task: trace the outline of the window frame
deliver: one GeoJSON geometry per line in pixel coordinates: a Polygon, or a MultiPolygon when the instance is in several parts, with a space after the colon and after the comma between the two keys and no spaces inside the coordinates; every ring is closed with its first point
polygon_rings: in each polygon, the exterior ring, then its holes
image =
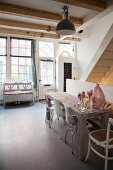
{"type": "Polygon", "coordinates": [[[30,39],[22,38],[18,37],[20,38],[14,37],[10,37],[10,57],[23,57],[32,58],[32,41],[34,40],[30,39]],[[20,55],[22,56],[16,55],[12,55],[11,52],[11,47],[12,49],[11,43],[12,39],[20,40],[24,40],[28,41],[26,40],[31,41],[31,56],[24,56],[20,55]]]}
{"type": "MultiPolygon", "coordinates": [[[[19,73],[19,58],[25,58],[25,61],[28,57],[29,58],[32,60],[33,55],[32,57],[32,54],[33,51],[32,50],[33,50],[32,45],[33,40],[32,39],[22,38],[18,37],[20,38],[16,37],[10,37],[10,65],[11,67],[10,80],[13,81],[15,80],[12,80],[12,74],[15,75],[13,74],[18,74],[18,81],[21,81],[19,80],[19,76],[20,74],[27,75],[33,75],[31,74],[33,73],[29,74],[27,72],[23,73],[19,73]],[[11,52],[11,47],[12,49],[11,43],[12,39],[21,40],[31,41],[31,52],[31,56],[26,56],[12,55],[11,52]],[[11,58],[15,58],[14,57],[16,58],[17,56],[18,60],[18,65],[16,65],[18,68],[18,73],[12,73],[12,66],[15,64],[12,65],[11,61],[12,63],[11,58]]],[[[31,71],[32,69],[32,62],[31,60],[31,71]]],[[[33,76],[32,76],[32,80],[30,81],[33,81],[33,76]]],[[[26,64],[25,67],[27,66],[26,64]]]]}
{"type": "MultiPolygon", "coordinates": [[[[40,76],[42,80],[41,73],[41,61],[48,62],[52,62],[53,64],[53,84],[47,83],[43,84],[41,80],[41,84],[45,86],[50,86],[55,84],[55,76],[56,78],[55,74],[55,70],[56,66],[55,65],[56,63],[54,59],[53,60],[51,59],[44,59],[44,57],[40,58],[40,76]]],[[[46,76],[45,75],[45,77],[46,77],[46,76]]],[[[47,75],[47,77],[48,77],[48,76],[47,75]]]]}
{"type": "MultiPolygon", "coordinates": [[[[50,43],[48,42],[53,43],[53,55],[54,53],[53,57],[49,57],[49,54],[47,58],[46,56],[44,57],[39,55],[39,59],[40,71],[40,80],[41,78],[41,61],[45,61],[50,62],[48,61],[53,62],[53,84],[46,84],[48,83],[42,84],[42,80],[41,83],[40,81],[41,85],[46,86],[52,86],[56,84],[56,64],[55,51],[55,43],[54,42],[45,40],[44,42],[44,40],[39,40],[39,42],[40,44],[40,41],[43,42],[50,43]]],[[[39,49],[40,51],[40,46],[39,49]]],[[[39,53],[40,55],[40,52],[39,53]]]]}

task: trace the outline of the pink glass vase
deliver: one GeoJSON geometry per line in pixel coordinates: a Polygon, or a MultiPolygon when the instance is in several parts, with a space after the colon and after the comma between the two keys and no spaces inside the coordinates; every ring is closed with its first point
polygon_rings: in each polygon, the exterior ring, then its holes
{"type": "Polygon", "coordinates": [[[102,109],[104,107],[105,103],[105,96],[102,90],[99,85],[100,84],[96,84],[96,87],[94,89],[92,99],[93,104],[93,108],[98,109],[102,109]]]}

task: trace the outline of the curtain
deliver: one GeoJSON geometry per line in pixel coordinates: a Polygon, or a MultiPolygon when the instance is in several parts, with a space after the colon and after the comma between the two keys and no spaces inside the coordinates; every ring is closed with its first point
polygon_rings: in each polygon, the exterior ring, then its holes
{"type": "Polygon", "coordinates": [[[31,49],[32,55],[32,74],[34,86],[34,87],[37,91],[37,75],[36,68],[35,55],[36,55],[35,50],[36,46],[34,45],[36,45],[36,41],[34,40],[32,40],[32,49],[31,47],[32,51],[31,49]]]}

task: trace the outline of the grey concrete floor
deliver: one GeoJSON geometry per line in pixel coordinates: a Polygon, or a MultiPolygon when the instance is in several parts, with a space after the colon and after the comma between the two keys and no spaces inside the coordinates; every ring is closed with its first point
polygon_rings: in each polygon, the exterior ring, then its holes
{"type": "MultiPolygon", "coordinates": [[[[2,106],[0,106],[0,170],[104,170],[104,161],[93,153],[91,153],[89,160],[85,163],[80,161],[77,157],[71,154],[71,144],[68,139],[68,145],[64,143],[64,132],[65,130],[62,124],[60,124],[60,129],[58,128],[56,129],[57,133],[53,132],[54,131],[47,126],[49,125],[45,123],[45,105],[40,103],[36,103],[32,106],[28,105],[20,105],[16,106],[16,105],[5,108],[2,106]]],[[[113,161],[109,163],[108,170],[113,170],[113,161]]]]}

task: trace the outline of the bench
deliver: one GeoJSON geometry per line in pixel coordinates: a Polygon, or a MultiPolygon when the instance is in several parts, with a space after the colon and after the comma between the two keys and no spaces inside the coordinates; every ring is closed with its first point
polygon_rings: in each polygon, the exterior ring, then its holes
{"type": "Polygon", "coordinates": [[[4,83],[3,86],[3,95],[4,105],[5,107],[6,103],[10,103],[14,102],[18,103],[22,102],[29,101],[33,103],[34,103],[33,88],[32,82],[25,82],[27,83],[21,82],[15,82],[13,83],[4,83]]]}

